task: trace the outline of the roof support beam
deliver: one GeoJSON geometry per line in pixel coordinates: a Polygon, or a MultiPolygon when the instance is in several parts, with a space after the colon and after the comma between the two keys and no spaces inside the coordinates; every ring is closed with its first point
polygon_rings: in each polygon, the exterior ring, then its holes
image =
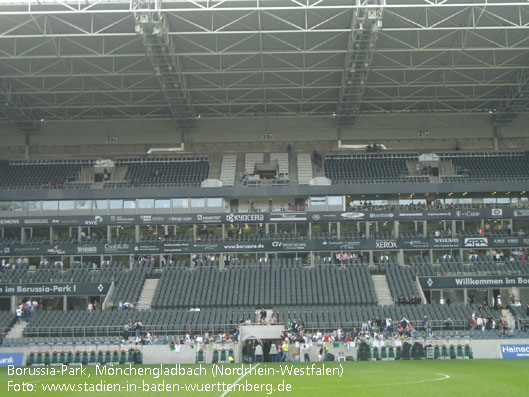
{"type": "Polygon", "coordinates": [[[8,121],[14,124],[24,133],[34,133],[39,131],[39,125],[35,116],[34,112],[28,105],[20,95],[14,95],[12,86],[10,81],[5,78],[0,78],[0,111],[8,121]]]}
{"type": "MultiPolygon", "coordinates": [[[[340,102],[337,111],[337,126],[354,125],[364,92],[374,52],[379,30],[382,26],[382,8],[366,8],[357,9],[353,12],[353,16],[351,24],[351,33],[348,43],[347,52],[341,84],[339,100],[340,102]]],[[[367,6],[381,5],[385,4],[385,0],[356,0],[356,4],[361,4],[367,6]]]]}
{"type": "Polygon", "coordinates": [[[517,76],[517,85],[511,88],[507,97],[507,100],[500,103],[493,117],[493,125],[501,125],[510,124],[519,113],[523,113],[527,111],[529,107],[529,70],[521,70],[517,76]]]}
{"type": "Polygon", "coordinates": [[[136,31],[142,38],[148,56],[154,68],[154,73],[160,83],[173,117],[182,131],[192,130],[196,124],[196,118],[194,114],[190,96],[187,86],[187,79],[182,73],[182,67],[177,55],[177,51],[168,34],[170,29],[164,14],[157,11],[161,8],[161,0],[134,0],[135,8],[136,31]]]}

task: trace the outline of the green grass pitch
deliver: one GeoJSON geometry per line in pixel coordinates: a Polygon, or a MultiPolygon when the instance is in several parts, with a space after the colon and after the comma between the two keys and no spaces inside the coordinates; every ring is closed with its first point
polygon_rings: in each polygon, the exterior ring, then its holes
{"type": "MultiPolygon", "coordinates": [[[[218,397],[255,395],[314,396],[430,396],[516,396],[529,395],[529,360],[454,360],[450,361],[412,361],[325,363],[325,367],[331,370],[335,367],[335,375],[281,374],[295,368],[307,370],[308,364],[276,364],[262,364],[256,369],[269,373],[259,375],[254,372],[225,374],[214,377],[212,365],[204,365],[205,374],[192,376],[166,375],[156,379],[151,376],[103,375],[96,373],[96,367],[84,367],[86,374],[26,375],[9,375],[7,368],[0,368],[0,396],[30,395],[35,396],[140,396],[172,395],[183,396],[214,396],[218,397]],[[43,386],[62,385],[79,388],[87,388],[86,391],[43,391],[43,386]],[[181,391],[146,391],[144,384],[150,389],[154,386],[172,387],[177,384],[181,391]],[[120,387],[122,391],[94,391],[98,385],[108,387],[120,387]],[[34,391],[21,391],[23,382],[31,382],[34,391]],[[258,384],[261,390],[249,392],[239,388],[252,386],[253,391],[258,384]],[[192,385],[196,390],[184,390],[185,385],[192,385]],[[279,391],[278,388],[287,389],[290,384],[290,391],[279,391]],[[234,383],[233,390],[227,388],[234,383]]],[[[133,369],[146,368],[152,370],[158,366],[134,366],[133,369]]],[[[322,370],[322,363],[315,363],[315,371],[322,370]]],[[[228,365],[231,370],[241,368],[240,364],[228,365]]],[[[186,370],[198,368],[198,366],[180,366],[186,370]]],[[[175,366],[163,366],[170,369],[175,366]]]]}

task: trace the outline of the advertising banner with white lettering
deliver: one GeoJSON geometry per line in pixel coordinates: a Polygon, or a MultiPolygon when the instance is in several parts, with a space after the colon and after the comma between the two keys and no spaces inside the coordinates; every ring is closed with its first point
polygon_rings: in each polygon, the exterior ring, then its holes
{"type": "Polygon", "coordinates": [[[418,277],[420,284],[423,289],[453,289],[476,288],[483,289],[492,288],[496,289],[514,287],[529,287],[529,275],[512,275],[504,276],[493,275],[489,276],[465,276],[457,277],[453,276],[439,277],[418,277]]]}
{"type": "Polygon", "coordinates": [[[51,296],[74,295],[105,295],[109,290],[111,283],[91,283],[75,282],[69,283],[60,282],[56,283],[22,283],[18,284],[14,283],[6,284],[0,284],[0,296],[10,296],[14,295],[25,296],[51,296]]]}
{"type": "Polygon", "coordinates": [[[529,344],[510,344],[506,345],[502,344],[500,348],[503,359],[529,359],[529,344]]]}
{"type": "Polygon", "coordinates": [[[0,367],[3,367],[14,366],[18,367],[22,366],[23,361],[24,353],[0,353],[0,367]]]}
{"type": "Polygon", "coordinates": [[[429,220],[496,219],[529,218],[529,209],[497,208],[485,208],[483,209],[462,209],[430,210],[424,209],[385,211],[376,211],[364,209],[346,211],[284,212],[227,213],[177,214],[160,214],[100,215],[68,215],[28,216],[6,217],[0,218],[0,226],[95,226],[120,225],[150,225],[161,224],[165,225],[182,224],[221,224],[254,223],[313,222],[360,221],[429,220]]]}

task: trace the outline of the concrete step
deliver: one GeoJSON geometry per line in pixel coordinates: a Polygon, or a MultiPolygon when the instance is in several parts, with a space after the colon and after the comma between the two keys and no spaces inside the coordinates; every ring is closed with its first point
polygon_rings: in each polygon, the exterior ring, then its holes
{"type": "Polygon", "coordinates": [[[371,275],[375,289],[375,292],[377,297],[377,301],[379,305],[393,305],[394,303],[389,286],[387,282],[387,278],[386,275],[371,275]]]}
{"type": "Polygon", "coordinates": [[[23,321],[19,323],[15,323],[6,335],[5,338],[22,338],[23,336],[23,332],[26,327],[28,323],[24,321],[23,321]]]}
{"type": "Polygon", "coordinates": [[[150,309],[152,306],[152,302],[155,294],[159,279],[145,279],[145,281],[138,301],[135,308],[142,309],[150,309]]]}

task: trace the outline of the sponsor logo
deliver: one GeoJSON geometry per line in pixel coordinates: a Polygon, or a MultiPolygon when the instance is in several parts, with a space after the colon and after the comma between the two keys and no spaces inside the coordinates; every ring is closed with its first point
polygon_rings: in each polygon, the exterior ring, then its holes
{"type": "Polygon", "coordinates": [[[435,243],[446,244],[458,244],[459,242],[459,238],[435,238],[433,239],[435,243]]]}
{"type": "Polygon", "coordinates": [[[427,283],[426,281],[427,285],[431,288],[432,287],[434,283],[432,279],[433,278],[428,278],[427,283]]]}
{"type": "Polygon", "coordinates": [[[264,249],[264,244],[233,244],[231,245],[224,245],[224,250],[240,250],[259,249],[264,249]]]}
{"type": "Polygon", "coordinates": [[[519,244],[518,238],[493,238],[493,245],[518,245],[518,242],[519,244]]]}
{"type": "Polygon", "coordinates": [[[479,212],[468,210],[463,211],[459,210],[455,211],[455,213],[456,217],[477,217],[481,216],[481,213],[479,212]]]}
{"type": "Polygon", "coordinates": [[[146,251],[155,252],[160,250],[160,248],[159,246],[147,245],[135,245],[134,247],[134,251],[146,251]]]}
{"type": "Polygon", "coordinates": [[[303,213],[272,213],[270,217],[270,221],[306,221],[307,219],[307,214],[303,213]]]}
{"type": "Polygon", "coordinates": [[[129,244],[125,243],[117,243],[113,244],[105,244],[104,249],[105,247],[105,251],[109,252],[126,251],[129,249],[129,244]]]}
{"type": "Polygon", "coordinates": [[[305,243],[293,242],[287,242],[273,241],[272,243],[272,247],[277,248],[282,248],[286,250],[301,250],[306,249],[306,245],[305,243]]]}
{"type": "Polygon", "coordinates": [[[393,213],[370,213],[369,216],[370,218],[375,219],[382,219],[393,218],[395,214],[393,213]]]}
{"type": "Polygon", "coordinates": [[[46,224],[48,223],[48,219],[44,218],[45,219],[41,218],[37,219],[26,219],[24,220],[24,224],[46,224]]]}
{"type": "Polygon", "coordinates": [[[312,216],[312,220],[317,221],[321,219],[321,216],[319,214],[315,214],[313,215],[312,216]]]}
{"type": "Polygon", "coordinates": [[[406,212],[402,213],[399,213],[398,216],[401,217],[421,217],[425,214],[421,213],[417,213],[406,212]]]}
{"type": "Polygon", "coordinates": [[[180,217],[174,216],[172,216],[168,218],[168,221],[175,222],[190,222],[194,219],[192,217],[188,216],[178,216],[180,217]]]}
{"type": "Polygon", "coordinates": [[[8,247],[4,247],[3,249],[3,253],[10,253],[10,248],[8,247]]]}
{"type": "Polygon", "coordinates": [[[450,212],[435,212],[431,213],[427,213],[427,216],[436,217],[445,217],[443,216],[451,217],[452,215],[452,213],[450,212]]]}
{"type": "Polygon", "coordinates": [[[135,222],[136,219],[133,217],[115,216],[113,217],[113,221],[116,221],[120,223],[131,222],[135,222]]]}
{"type": "Polygon", "coordinates": [[[24,353],[0,353],[0,367],[5,367],[10,365],[15,366],[22,366],[23,359],[24,355],[24,353]]]}
{"type": "Polygon", "coordinates": [[[49,254],[60,255],[64,255],[65,253],[65,251],[60,248],[57,245],[52,248],[47,249],[47,253],[49,254]]]}
{"type": "Polygon", "coordinates": [[[149,215],[144,215],[140,216],[141,221],[144,222],[148,223],[152,221],[152,217],[149,215]]]}
{"type": "Polygon", "coordinates": [[[20,223],[20,219],[0,219],[0,224],[5,225],[19,225],[20,223]]]}
{"type": "Polygon", "coordinates": [[[493,216],[497,216],[501,217],[503,214],[503,210],[501,209],[492,209],[491,211],[491,215],[493,216]]]}
{"type": "Polygon", "coordinates": [[[519,210],[514,210],[514,214],[512,214],[516,217],[529,217],[529,209],[517,209],[519,210]]]}
{"type": "Polygon", "coordinates": [[[377,250],[378,249],[390,249],[397,248],[397,242],[393,240],[387,240],[385,241],[377,241],[375,242],[377,250]]]}
{"type": "Polygon", "coordinates": [[[90,226],[97,225],[103,222],[103,218],[100,216],[96,216],[95,215],[94,220],[85,221],[84,224],[90,226]]]}
{"type": "Polygon", "coordinates": [[[200,248],[204,250],[205,251],[212,251],[220,249],[218,248],[220,247],[216,244],[193,244],[193,247],[196,248],[200,248]]]}
{"type": "Polygon", "coordinates": [[[235,214],[231,213],[226,216],[226,221],[231,223],[236,222],[263,222],[265,219],[264,214],[235,214]]]}
{"type": "Polygon", "coordinates": [[[407,244],[413,247],[429,247],[429,243],[428,241],[420,240],[412,240],[408,241],[405,241],[402,243],[407,244]]]}
{"type": "Polygon", "coordinates": [[[222,219],[220,215],[204,215],[198,214],[196,220],[198,221],[196,222],[209,223],[221,223],[222,221],[222,219]]]}
{"type": "Polygon", "coordinates": [[[53,224],[58,224],[62,222],[58,219],[52,219],[51,222],[53,224]]]}
{"type": "Polygon", "coordinates": [[[526,344],[522,345],[501,345],[500,347],[502,358],[507,359],[525,359],[529,358],[529,345],[526,344]]]}
{"type": "Polygon", "coordinates": [[[96,254],[97,252],[97,247],[95,246],[85,246],[81,247],[77,247],[77,253],[82,254],[96,254]]]}
{"type": "Polygon", "coordinates": [[[341,214],[341,217],[345,219],[359,219],[364,217],[365,215],[364,213],[358,212],[346,212],[341,214]]]}
{"type": "Polygon", "coordinates": [[[465,238],[464,241],[464,247],[473,248],[484,247],[488,247],[488,238],[482,237],[484,238],[465,238]]]}

